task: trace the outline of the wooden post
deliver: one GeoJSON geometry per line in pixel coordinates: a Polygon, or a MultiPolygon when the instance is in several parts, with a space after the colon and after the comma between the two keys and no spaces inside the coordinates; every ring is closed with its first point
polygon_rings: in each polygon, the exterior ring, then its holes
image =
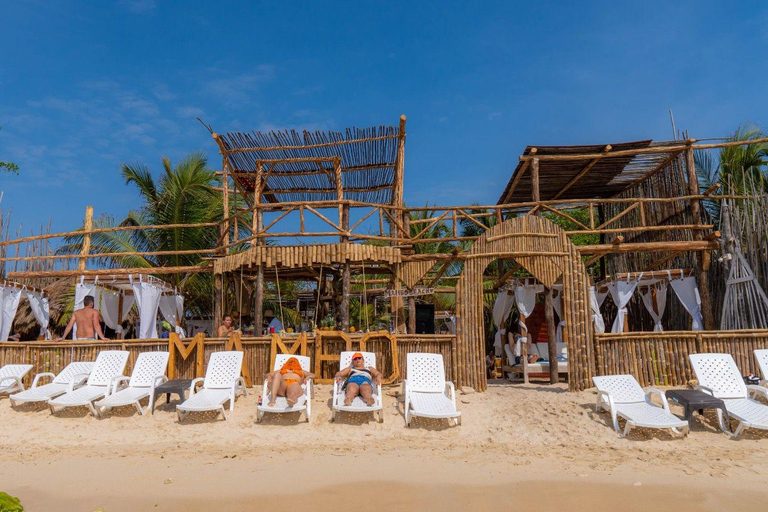
{"type": "Polygon", "coordinates": [[[214,337],[218,334],[218,330],[221,324],[223,315],[223,274],[219,273],[219,274],[214,273],[213,292],[213,333],[210,334],[214,337]]]}
{"type": "MultiPolygon", "coordinates": [[[[350,322],[349,300],[350,288],[351,262],[347,258],[343,264],[342,275],[342,288],[341,290],[342,298],[340,306],[341,310],[341,329],[344,333],[349,332],[350,322]]],[[[349,204],[340,205],[341,211],[341,223],[340,225],[345,232],[349,230],[349,204]]],[[[341,240],[342,244],[346,244],[349,238],[341,235],[341,240]]]]}
{"type": "Polygon", "coordinates": [[[409,313],[408,320],[408,334],[416,334],[416,306],[415,297],[411,296],[408,299],[408,309],[409,313]]]}
{"type": "MultiPolygon", "coordinates": [[[[705,330],[711,331],[716,329],[713,313],[713,308],[711,296],[708,283],[708,272],[710,255],[708,251],[699,251],[697,256],[698,260],[696,275],[701,303],[702,316],[705,330]]],[[[694,149],[689,145],[686,151],[686,166],[688,177],[689,195],[699,195],[699,190],[698,179],[695,168],[694,149]]],[[[699,199],[691,199],[691,212],[693,219],[693,223],[699,227],[702,223],[702,211],[701,204],[699,199]]],[[[703,235],[701,230],[696,229],[693,234],[695,240],[703,240],[703,235]]]]}
{"type": "Polygon", "coordinates": [[[86,206],[86,213],[84,223],[84,229],[85,233],[83,239],[83,243],[81,253],[84,257],[79,259],[78,266],[78,270],[83,271],[86,269],[87,259],[90,249],[91,241],[91,234],[89,233],[93,228],[93,206],[86,206]]]}
{"type": "Polygon", "coordinates": [[[540,202],[539,173],[539,160],[537,157],[532,159],[531,166],[531,175],[532,197],[532,201],[536,202],[540,202]]]}
{"type": "MultiPolygon", "coordinates": [[[[556,328],[553,304],[553,292],[552,288],[545,288],[545,317],[547,326],[548,340],[548,352],[549,362],[550,384],[556,384],[558,381],[558,365],[556,339],[556,328]]],[[[561,301],[562,304],[562,296],[561,301]]]]}
{"type": "MultiPolygon", "coordinates": [[[[399,134],[396,159],[395,163],[391,205],[396,207],[392,209],[392,219],[398,219],[400,212],[399,207],[403,206],[404,147],[406,134],[405,132],[406,122],[406,115],[400,115],[399,134]]],[[[405,312],[403,306],[404,304],[403,297],[390,297],[390,309],[392,316],[396,321],[394,325],[395,331],[401,333],[405,331],[405,312]]],[[[390,237],[400,239],[401,235],[395,223],[391,221],[390,226],[390,237]]],[[[400,289],[400,284],[397,275],[392,275],[392,285],[393,289],[400,289]]],[[[398,245],[398,242],[392,241],[390,245],[398,245]]]]}
{"type": "Polygon", "coordinates": [[[394,172],[392,199],[391,204],[398,206],[402,206],[403,202],[404,164],[404,148],[406,133],[406,116],[401,114],[400,119],[398,144],[394,172]]]}

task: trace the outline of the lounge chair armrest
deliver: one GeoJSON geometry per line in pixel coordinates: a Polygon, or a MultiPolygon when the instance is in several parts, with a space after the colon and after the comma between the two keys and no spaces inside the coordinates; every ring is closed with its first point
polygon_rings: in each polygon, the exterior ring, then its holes
{"type": "Polygon", "coordinates": [[[760,381],[759,384],[761,386],[768,388],[768,379],[764,379],[760,381]]]}
{"type": "Polygon", "coordinates": [[[0,383],[10,380],[15,381],[16,385],[20,385],[23,390],[23,384],[21,378],[17,376],[7,376],[5,377],[0,377],[0,383]]]}
{"type": "Polygon", "coordinates": [[[151,386],[151,396],[155,397],[154,396],[156,387],[168,381],[168,379],[166,375],[158,375],[153,378],[151,386]]]}
{"type": "Polygon", "coordinates": [[[38,383],[41,378],[50,377],[51,379],[55,379],[55,374],[51,372],[44,372],[46,373],[42,373],[36,374],[33,380],[31,387],[33,388],[37,387],[38,383]]]}
{"type": "Polygon", "coordinates": [[[651,387],[646,390],[646,400],[649,404],[654,405],[650,397],[655,394],[659,396],[661,403],[661,407],[665,409],[669,413],[669,405],[666,399],[665,393],[661,389],[651,387]]]}
{"type": "Polygon", "coordinates": [[[450,391],[450,397],[453,402],[455,408],[456,396],[454,383],[450,381],[446,381],[446,389],[450,391]]]}
{"type": "Polygon", "coordinates": [[[599,408],[604,402],[609,406],[609,410],[614,411],[614,402],[610,392],[602,390],[598,390],[597,397],[596,410],[599,410],[599,408]]]}
{"type": "Polygon", "coordinates": [[[768,399],[768,389],[764,387],[755,385],[749,385],[745,386],[747,387],[748,394],[752,393],[753,394],[760,394],[764,396],[764,398],[768,399]]]}
{"type": "Polygon", "coordinates": [[[714,392],[711,388],[701,385],[697,385],[694,389],[710,394],[711,396],[715,396],[714,392]]]}
{"type": "Polygon", "coordinates": [[[81,386],[88,378],[90,374],[78,374],[73,377],[68,387],[68,392],[73,391],[77,387],[81,386]]]}
{"type": "Polygon", "coordinates": [[[107,397],[110,394],[117,392],[118,386],[121,382],[129,381],[130,377],[119,375],[121,376],[116,376],[111,379],[108,388],[107,397]]]}
{"type": "Polygon", "coordinates": [[[195,394],[195,389],[197,384],[204,382],[205,378],[196,378],[194,379],[193,379],[190,385],[190,397],[195,394]]]}

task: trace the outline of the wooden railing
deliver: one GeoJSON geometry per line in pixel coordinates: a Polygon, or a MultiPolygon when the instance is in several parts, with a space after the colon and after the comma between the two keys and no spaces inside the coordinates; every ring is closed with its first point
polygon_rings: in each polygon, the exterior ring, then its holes
{"type": "Polygon", "coordinates": [[[688,359],[688,354],[701,353],[726,353],[731,354],[743,375],[754,374],[759,376],[759,370],[753,353],[754,349],[768,349],[768,330],[739,330],[737,331],[692,331],[644,332],[609,334],[596,334],[595,339],[598,375],[632,374],[642,386],[675,386],[684,385],[695,377],[688,359]]]}
{"type": "MultiPolygon", "coordinates": [[[[76,361],[94,361],[101,350],[128,350],[130,355],[125,374],[129,376],[138,353],[150,351],[169,351],[169,339],[153,339],[148,340],[121,340],[105,342],[64,341],[60,342],[10,342],[0,343],[0,367],[6,364],[33,364],[33,369],[25,379],[25,385],[30,385],[34,374],[45,372],[59,373],[67,364],[76,361]]],[[[456,337],[452,335],[397,335],[398,361],[401,370],[400,381],[406,376],[406,356],[410,352],[442,353],[446,366],[446,377],[450,380],[455,380],[456,370],[456,337]]],[[[255,385],[260,385],[265,374],[269,371],[271,337],[243,337],[241,341],[244,353],[244,364],[247,365],[255,385]]],[[[393,366],[386,341],[369,340],[366,349],[377,354],[377,366],[387,376],[393,366]]],[[[195,378],[195,358],[192,354],[187,360],[177,356],[174,371],[175,378],[195,378]]],[[[227,340],[219,338],[205,338],[204,342],[205,364],[213,352],[225,350],[227,340]]],[[[332,378],[338,367],[331,364],[325,368],[323,378],[332,378]]],[[[314,360],[314,338],[310,335],[308,339],[308,354],[314,360]]],[[[354,349],[363,335],[350,334],[354,349]]],[[[187,345],[192,339],[181,340],[187,345]]],[[[338,346],[338,352],[344,349],[338,346]]]]}

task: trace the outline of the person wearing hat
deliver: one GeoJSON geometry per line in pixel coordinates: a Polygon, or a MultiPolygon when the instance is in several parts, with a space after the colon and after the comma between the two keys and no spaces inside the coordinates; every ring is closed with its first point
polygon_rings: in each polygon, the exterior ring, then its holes
{"type": "Polygon", "coordinates": [[[335,378],[338,382],[342,379],[346,379],[342,387],[345,392],[345,396],[344,405],[348,407],[357,396],[361,396],[364,402],[369,406],[373,406],[375,403],[373,396],[373,385],[378,385],[381,383],[382,375],[375,367],[366,367],[363,356],[359,351],[353,354],[350,366],[336,373],[335,378]]]}

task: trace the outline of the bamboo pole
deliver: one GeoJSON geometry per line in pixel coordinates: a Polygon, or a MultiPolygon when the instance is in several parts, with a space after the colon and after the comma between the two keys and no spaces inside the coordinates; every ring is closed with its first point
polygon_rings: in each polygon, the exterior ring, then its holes
{"type": "MultiPolygon", "coordinates": [[[[713,330],[715,326],[712,301],[708,283],[709,255],[706,251],[701,251],[697,254],[699,266],[698,264],[697,280],[701,304],[702,316],[705,330],[713,330]]],[[[698,177],[696,173],[695,166],[694,150],[689,147],[686,151],[686,167],[688,175],[688,181],[689,193],[692,195],[699,195],[698,177]]],[[[691,214],[695,225],[702,225],[702,216],[700,200],[691,200],[691,214]]],[[[700,241],[703,237],[701,231],[693,231],[694,240],[700,241]]]]}
{"type": "Polygon", "coordinates": [[[93,207],[87,205],[84,223],[84,230],[86,233],[83,237],[83,242],[81,254],[81,257],[78,263],[78,270],[83,272],[86,268],[87,258],[90,250],[91,240],[91,236],[89,233],[93,228],[93,207]]]}

